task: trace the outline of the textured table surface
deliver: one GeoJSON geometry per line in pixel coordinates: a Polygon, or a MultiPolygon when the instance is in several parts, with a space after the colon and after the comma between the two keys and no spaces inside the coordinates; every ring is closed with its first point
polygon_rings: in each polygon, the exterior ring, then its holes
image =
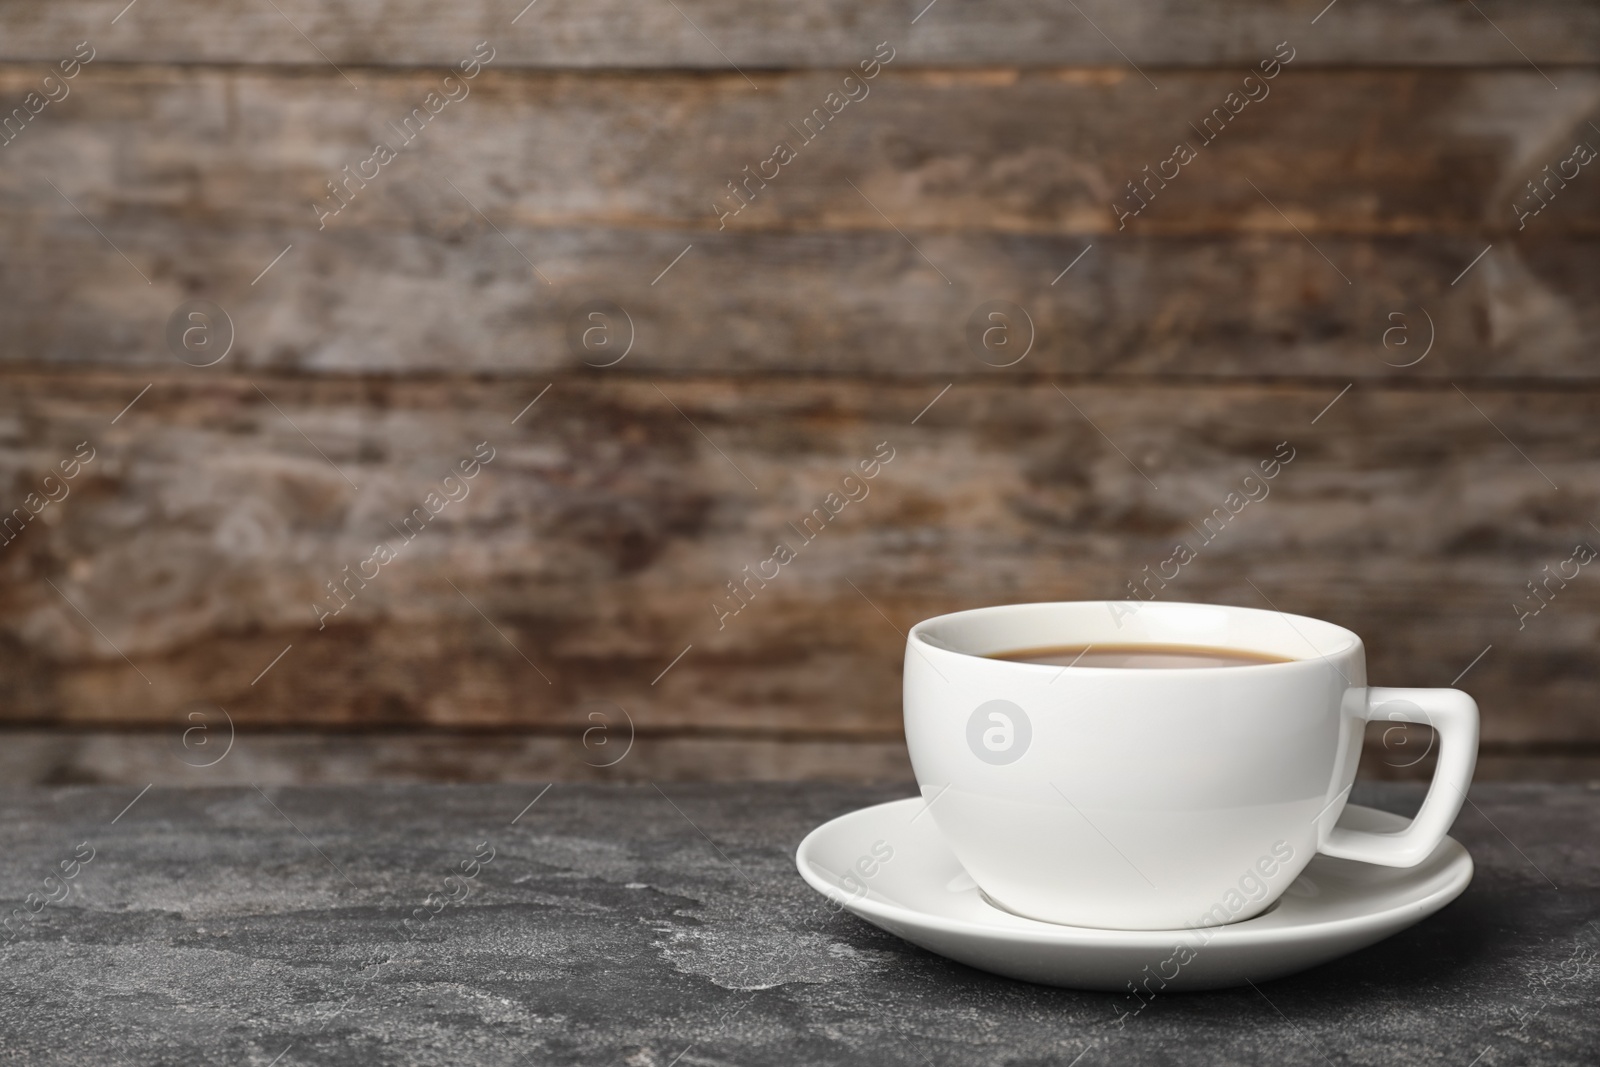
{"type": "MultiPolygon", "coordinates": [[[[27,1063],[434,1064],[911,1064],[1290,1064],[1591,1065],[1600,1060],[1600,783],[1587,786],[1480,785],[1454,830],[1478,863],[1474,884],[1446,910],[1386,942],[1311,972],[1246,990],[1159,997],[1119,1029],[1116,996],[1036,987],[981,973],[918,950],[834,907],[799,880],[791,855],[811,827],[855,807],[909,793],[907,787],[761,786],[540,786],[149,790],[80,788],[5,790],[0,885],[12,939],[0,942],[0,1059],[27,1063]]],[[[1414,786],[1362,786],[1356,801],[1408,812],[1420,797],[1414,786]]]]}

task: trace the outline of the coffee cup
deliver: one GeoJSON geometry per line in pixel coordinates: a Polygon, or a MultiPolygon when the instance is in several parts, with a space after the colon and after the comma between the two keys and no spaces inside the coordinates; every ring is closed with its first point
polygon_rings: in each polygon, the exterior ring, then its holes
{"type": "Polygon", "coordinates": [[[1478,713],[1474,700],[1460,690],[1368,687],[1361,638],[1336,624],[1274,611],[1183,603],[1110,601],[1016,604],[963,611],[922,621],[909,631],[904,670],[904,724],[910,758],[929,813],[953,852],[992,904],[1025,917],[1059,924],[1126,930],[1183,929],[1241,921],[1269,909],[1317,853],[1391,867],[1414,866],[1439,846],[1465,799],[1476,760],[1478,713]],[[1417,723],[1435,728],[1440,746],[1433,781],[1415,818],[1400,832],[1375,833],[1336,826],[1356,774],[1366,724],[1370,720],[1417,723]],[[1168,649],[1179,645],[1260,660],[1242,665],[1174,667],[1060,665],[995,657],[1041,646],[1168,649]]]}

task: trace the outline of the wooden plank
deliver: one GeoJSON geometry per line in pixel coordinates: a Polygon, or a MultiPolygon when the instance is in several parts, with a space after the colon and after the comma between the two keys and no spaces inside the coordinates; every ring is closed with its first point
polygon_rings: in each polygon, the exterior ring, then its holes
{"type": "MultiPolygon", "coordinates": [[[[1568,93],[1555,93],[1534,71],[1329,71],[1291,65],[1251,90],[1264,98],[1248,104],[1238,70],[1173,72],[1163,94],[1120,72],[998,70],[958,73],[885,68],[846,102],[838,72],[764,74],[757,94],[738,75],[579,74],[485,71],[430,116],[423,103],[444,84],[437,71],[381,72],[357,95],[334,74],[90,65],[5,148],[0,183],[10,213],[78,219],[61,194],[99,223],[135,216],[191,226],[250,225],[331,231],[459,228],[480,210],[501,225],[693,229],[705,235],[755,231],[987,232],[1066,235],[1371,234],[1600,234],[1600,183],[1591,166],[1568,165],[1541,214],[1518,218],[1539,204],[1525,183],[1568,160],[1580,140],[1600,148],[1589,105],[1600,93],[1600,71],[1568,71],[1568,93]],[[1173,161],[1180,141],[1196,154],[1185,166],[1173,161]],[[385,165],[378,142],[397,154],[385,165]]],[[[21,99],[39,83],[35,70],[0,69],[0,99],[21,99]]]]}
{"type": "Polygon", "coordinates": [[[100,236],[81,218],[16,220],[13,254],[0,264],[0,361],[13,365],[178,367],[164,331],[181,304],[201,296],[221,304],[234,323],[234,348],[211,375],[287,370],[318,374],[469,372],[534,378],[622,360],[604,371],[611,376],[804,374],[952,380],[1065,374],[1128,378],[1234,379],[1308,377],[1327,381],[1593,380],[1600,322],[1590,280],[1600,275],[1600,240],[1554,238],[1511,242],[1480,237],[1318,238],[1315,249],[1296,236],[1224,240],[916,234],[914,248],[895,233],[703,235],[694,231],[493,228],[463,208],[418,234],[247,229],[124,218],[99,220],[100,236]],[[993,299],[1020,305],[1027,318],[1011,313],[1017,352],[1032,333],[1033,347],[1017,365],[966,333],[969,319],[993,299]],[[587,350],[568,324],[596,299],[611,300],[612,348],[587,350]]]}
{"type": "MultiPolygon", "coordinates": [[[[737,78],[488,74],[320,231],[313,205],[324,183],[432,85],[432,75],[390,75],[356,99],[333,76],[89,67],[70,96],[2,150],[0,214],[14,252],[0,267],[1,358],[10,362],[168,365],[164,325],[182,300],[204,296],[226,307],[238,328],[234,365],[328,371],[551,371],[579,365],[566,337],[569,318],[592,297],[613,300],[632,315],[637,342],[621,372],[993,374],[967,344],[965,323],[982,302],[1004,299],[1028,309],[1038,342],[1023,371],[1148,375],[1589,377],[1600,314],[1588,296],[1600,226],[1600,182],[1584,171],[1521,233],[1510,229],[1513,184],[1573,132],[1580,113],[1544,102],[1544,83],[1524,73],[1285,72],[1259,112],[1260,127],[1227,137],[1120,233],[1104,198],[1166,139],[1155,105],[1125,79],[883,73],[857,124],[848,110],[790,176],[718,232],[712,197],[805,102],[822,99],[832,75],[786,75],[770,98],[753,99],[737,78]],[[1437,355],[1408,368],[1428,334],[1437,355]],[[1416,102],[1374,122],[1398,95],[1416,102]]],[[[1185,97],[1220,99],[1233,74],[1189,74],[1185,97]]]]}
{"type": "Polygon", "coordinates": [[[248,781],[262,786],[420,782],[565,782],[776,781],[914,781],[904,739],[788,740],[777,738],[658,736],[635,731],[630,742],[627,719],[615,712],[608,726],[579,710],[572,721],[542,733],[409,731],[345,733],[310,731],[262,733],[235,728],[229,750],[229,720],[213,707],[208,720],[179,715],[167,729],[78,731],[9,729],[0,734],[0,770],[7,785],[132,784],[136,790],[153,781],[189,787],[224,787],[248,781]]]}
{"type": "MultiPolygon", "coordinates": [[[[214,709],[196,720],[181,712],[165,729],[129,730],[6,729],[0,736],[0,772],[8,786],[82,784],[144,786],[152,782],[189,787],[228,787],[244,780],[264,786],[447,782],[534,782],[539,789],[549,782],[791,781],[902,782],[914,793],[913,775],[903,738],[834,740],[656,735],[635,731],[630,746],[627,720],[614,712],[610,722],[591,718],[580,705],[571,721],[540,732],[414,730],[405,732],[249,731],[236,727],[230,736],[228,719],[214,709]]],[[[1480,750],[1474,781],[1589,781],[1600,777],[1600,753],[1567,745],[1561,754],[1523,756],[1491,743],[1480,750]]],[[[1434,755],[1418,760],[1375,726],[1358,774],[1362,779],[1413,780],[1430,777],[1434,755]]]]}
{"type": "Polygon", "coordinates": [[[213,701],[246,727],[526,728],[570,724],[585,700],[614,700],[647,732],[732,731],[744,737],[892,738],[897,727],[901,630],[921,616],[989,602],[1116,597],[1186,540],[1200,547],[1162,597],[1267,606],[1329,618],[1365,635],[1374,684],[1447,685],[1459,676],[1484,705],[1485,737],[1496,744],[1600,739],[1591,707],[1599,664],[1592,653],[1600,587],[1584,568],[1520,627],[1516,604],[1581,541],[1600,545],[1591,492],[1600,446],[1592,392],[1359,386],[1342,395],[1320,384],[1143,386],[962,383],[944,394],[935,385],[781,380],[616,381],[560,376],[546,394],[493,381],[156,377],[126,373],[8,374],[0,394],[0,460],[7,504],[20,504],[84,440],[98,451],[69,489],[0,550],[1,709],[10,724],[165,725],[191,701],[213,701]],[[461,499],[405,539],[398,525],[485,439],[496,452],[461,499]],[[1294,455],[1268,489],[1204,543],[1195,529],[1285,440],[1294,455]],[[400,552],[319,631],[317,601],[382,540],[400,552]],[[862,496],[802,542],[796,527],[833,492],[856,492],[844,475],[885,448],[894,452],[862,496]],[[797,555],[733,617],[712,605],[781,539],[797,555]]]}
{"type": "Polygon", "coordinates": [[[385,66],[448,65],[481,40],[493,41],[500,64],[538,67],[751,69],[851,65],[886,38],[917,64],[1136,64],[1143,68],[1252,63],[1289,38],[1321,62],[1353,64],[1581,64],[1600,60],[1600,13],[1582,0],[1483,0],[1475,8],[1442,0],[1397,5],[1379,0],[1343,0],[1336,6],[1302,0],[1242,0],[1199,6],[1175,0],[1095,1],[1072,6],[1033,0],[902,0],[864,6],[840,0],[754,5],[728,0],[682,0],[674,5],[629,3],[624,0],[540,0],[535,4],[474,0],[446,5],[407,0],[332,5],[293,0],[258,7],[222,8],[196,0],[130,5],[124,0],[89,0],[72,6],[8,3],[0,17],[6,58],[49,61],[78,39],[89,38],[110,61],[385,66]]]}

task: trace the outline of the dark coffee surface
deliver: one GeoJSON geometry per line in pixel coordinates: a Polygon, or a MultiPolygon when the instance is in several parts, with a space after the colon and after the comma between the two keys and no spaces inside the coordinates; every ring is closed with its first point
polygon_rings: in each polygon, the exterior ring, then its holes
{"type": "Polygon", "coordinates": [[[1201,646],[1166,644],[1098,644],[1091,645],[1045,646],[992,654],[989,658],[1018,662],[1063,666],[1152,669],[1232,667],[1292,662],[1291,658],[1246,650],[1201,646]]]}

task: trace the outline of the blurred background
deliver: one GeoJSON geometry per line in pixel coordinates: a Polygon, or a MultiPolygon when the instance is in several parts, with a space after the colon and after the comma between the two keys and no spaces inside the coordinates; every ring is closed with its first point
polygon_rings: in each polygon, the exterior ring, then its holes
{"type": "MultiPolygon", "coordinates": [[[[0,2],[0,718],[4,781],[195,784],[433,780],[910,778],[899,727],[902,632],[933,613],[1016,600],[1152,597],[1257,606],[1324,617],[1364,635],[1373,684],[1464,687],[1483,707],[1482,777],[1600,778],[1600,572],[1586,565],[1600,545],[1600,304],[1600,8],[1583,0],[1217,0],[912,0],[901,2],[674,0],[362,0],[342,3],[0,2]],[[1282,460],[1264,495],[1243,479],[1282,460]]],[[[1371,728],[1364,776],[1418,776],[1431,767],[1427,732],[1371,728]]]]}

